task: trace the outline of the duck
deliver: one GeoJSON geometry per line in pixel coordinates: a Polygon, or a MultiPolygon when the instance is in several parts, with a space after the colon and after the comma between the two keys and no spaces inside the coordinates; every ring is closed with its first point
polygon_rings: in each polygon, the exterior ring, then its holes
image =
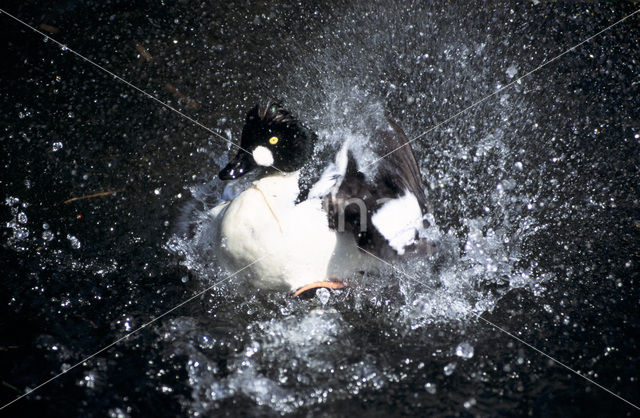
{"type": "Polygon", "coordinates": [[[304,182],[300,173],[311,161],[319,137],[288,110],[280,100],[254,105],[247,113],[237,152],[217,174],[222,182],[231,182],[252,173],[253,180],[239,193],[225,193],[227,199],[212,209],[210,219],[217,224],[214,244],[219,262],[227,271],[239,271],[254,288],[288,292],[297,297],[320,288],[343,289],[353,276],[380,269],[382,264],[424,253],[430,246],[419,234],[428,223],[425,216],[430,212],[430,205],[423,190],[420,172],[410,144],[403,130],[387,116],[373,130],[369,142],[378,156],[385,156],[376,165],[374,170],[365,170],[364,164],[357,159],[353,144],[346,140],[315,181],[304,182]]]}

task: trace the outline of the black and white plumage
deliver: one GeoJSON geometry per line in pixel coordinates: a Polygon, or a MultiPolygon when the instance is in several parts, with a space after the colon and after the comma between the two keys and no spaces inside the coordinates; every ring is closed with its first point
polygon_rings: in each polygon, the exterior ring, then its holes
{"type": "MultiPolygon", "coordinates": [[[[387,118],[387,129],[376,129],[371,139],[376,154],[385,157],[377,161],[372,175],[368,176],[358,169],[358,163],[346,144],[340,152],[332,169],[325,171],[325,178],[317,184],[322,184],[328,174],[335,179],[335,183],[324,197],[331,226],[335,229],[348,231],[353,234],[359,247],[387,260],[419,250],[428,243],[419,241],[418,232],[424,225],[424,217],[429,211],[429,205],[423,190],[419,170],[411,147],[402,129],[394,122],[387,118]],[[365,212],[359,202],[364,202],[365,212]]],[[[321,195],[317,189],[312,195],[321,195]]]]}
{"type": "Polygon", "coordinates": [[[421,252],[426,244],[418,238],[428,209],[428,203],[422,187],[418,166],[404,132],[396,123],[386,119],[384,129],[376,129],[370,139],[376,153],[384,157],[368,175],[362,170],[349,143],[345,143],[337,154],[334,162],[328,164],[317,182],[311,186],[305,199],[299,200],[301,193],[299,185],[300,169],[310,160],[317,137],[277,101],[250,109],[242,134],[239,152],[218,175],[223,180],[235,179],[253,170],[258,170],[257,180],[231,201],[212,209],[213,218],[218,224],[219,258],[227,268],[235,271],[258,259],[246,272],[254,286],[292,291],[322,286],[332,287],[355,272],[377,268],[380,258],[390,260],[421,252]]]}

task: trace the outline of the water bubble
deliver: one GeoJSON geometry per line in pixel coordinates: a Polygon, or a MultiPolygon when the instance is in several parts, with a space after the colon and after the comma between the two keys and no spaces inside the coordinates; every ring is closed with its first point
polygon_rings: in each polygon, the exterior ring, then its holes
{"type": "Polygon", "coordinates": [[[507,68],[506,73],[509,78],[513,78],[517,73],[517,68],[515,64],[513,64],[507,68]]]}
{"type": "Polygon", "coordinates": [[[28,220],[28,219],[27,215],[24,212],[20,212],[17,217],[18,222],[22,224],[26,224],[28,220]]]}
{"type": "Polygon", "coordinates": [[[63,148],[63,143],[61,142],[54,142],[52,145],[52,151],[55,152],[56,152],[63,148]]]}
{"type": "Polygon", "coordinates": [[[329,301],[330,296],[330,292],[328,289],[324,288],[319,288],[316,292],[316,297],[321,304],[324,305],[329,301]]]}
{"type": "Polygon", "coordinates": [[[67,234],[67,238],[70,242],[71,245],[73,249],[79,249],[81,246],[81,244],[77,237],[73,236],[74,235],[67,234]]]}
{"type": "Polygon", "coordinates": [[[429,394],[435,394],[436,392],[436,385],[437,384],[428,382],[424,385],[426,390],[429,394]]]}
{"type": "Polygon", "coordinates": [[[519,171],[522,171],[523,167],[523,166],[522,162],[519,161],[514,164],[515,168],[519,171]]]}
{"type": "Polygon", "coordinates": [[[156,195],[160,195],[161,191],[161,188],[157,188],[154,190],[154,194],[156,195]]]}
{"type": "Polygon", "coordinates": [[[450,376],[452,374],[456,367],[456,363],[454,362],[452,362],[448,364],[443,368],[444,373],[446,376],[450,376]]]}
{"type": "Polygon", "coordinates": [[[456,351],[456,355],[464,359],[469,359],[473,357],[474,353],[474,347],[472,346],[467,342],[462,342],[457,346],[456,351]]]}

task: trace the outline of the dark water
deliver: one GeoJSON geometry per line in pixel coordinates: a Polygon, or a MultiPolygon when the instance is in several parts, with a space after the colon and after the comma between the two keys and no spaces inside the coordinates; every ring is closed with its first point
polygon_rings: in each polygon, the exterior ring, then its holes
{"type": "MultiPolygon", "coordinates": [[[[209,255],[206,211],[220,198],[221,186],[213,177],[227,156],[228,144],[2,14],[1,144],[3,154],[1,224],[0,400],[3,405],[215,283],[216,287],[1,411],[6,416],[276,415],[281,414],[338,415],[365,413],[373,415],[634,416],[639,411],[476,317],[485,318],[637,405],[640,401],[639,318],[640,15],[634,16],[413,143],[434,210],[430,235],[443,245],[438,256],[400,267],[418,281],[392,271],[358,280],[349,291],[323,299],[293,300],[284,295],[253,291],[226,276],[209,255]],[[110,194],[65,202],[104,191],[110,194]]],[[[1,7],[37,27],[43,23],[59,29],[51,36],[226,137],[237,138],[247,108],[263,97],[282,97],[322,138],[314,164],[318,167],[342,139],[366,137],[366,120],[388,110],[413,138],[638,8],[638,3],[601,4],[501,3],[486,5],[374,2],[366,5],[222,2],[69,2],[7,2],[1,7]]]]}

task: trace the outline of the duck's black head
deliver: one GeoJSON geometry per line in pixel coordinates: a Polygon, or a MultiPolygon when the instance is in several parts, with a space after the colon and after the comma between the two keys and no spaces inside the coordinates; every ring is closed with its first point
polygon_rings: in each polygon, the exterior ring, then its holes
{"type": "Polygon", "coordinates": [[[219,176],[222,180],[236,179],[256,168],[261,167],[269,171],[293,172],[299,170],[311,158],[316,137],[314,133],[305,127],[288,111],[284,109],[281,102],[269,102],[265,105],[257,105],[248,112],[242,134],[240,144],[241,148],[235,157],[220,171],[219,176]]]}

